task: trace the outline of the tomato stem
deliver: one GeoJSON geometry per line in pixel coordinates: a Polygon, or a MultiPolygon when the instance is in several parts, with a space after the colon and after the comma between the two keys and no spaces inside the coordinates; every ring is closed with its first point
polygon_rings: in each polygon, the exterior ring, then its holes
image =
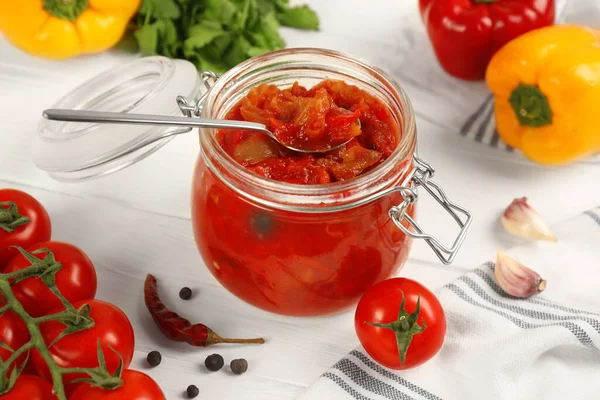
{"type": "Polygon", "coordinates": [[[0,309],[0,315],[4,314],[4,313],[10,309],[10,306],[7,304],[3,306],[0,309]]]}
{"type": "Polygon", "coordinates": [[[27,351],[34,347],[32,342],[28,342],[15,351],[13,353],[4,363],[10,366],[13,362],[14,362],[22,355],[27,351]]]}
{"type": "Polygon", "coordinates": [[[44,360],[51,374],[53,385],[53,392],[58,400],[67,400],[63,382],[63,375],[70,373],[86,374],[90,377],[79,380],[107,389],[113,389],[122,385],[121,375],[123,363],[113,376],[108,372],[100,344],[98,348],[99,366],[95,368],[62,368],[57,365],[50,354],[49,347],[45,342],[39,326],[44,322],[57,321],[65,325],[64,331],[56,338],[54,342],[67,335],[94,327],[94,320],[89,317],[90,309],[88,305],[84,305],[80,309],[76,309],[60,292],[56,286],[55,278],[62,265],[54,259],[54,255],[49,249],[40,249],[33,253],[27,252],[21,248],[17,247],[20,253],[30,261],[31,265],[26,268],[6,274],[0,274],[0,291],[4,296],[6,304],[0,308],[0,315],[9,310],[15,313],[27,327],[31,340],[13,352],[7,360],[0,364],[0,381],[8,382],[7,387],[0,387],[0,394],[9,391],[14,383],[13,379],[4,379],[8,374],[11,366],[19,357],[34,348],[44,360]],[[59,299],[65,310],[55,314],[35,318],[30,315],[12,292],[11,284],[33,277],[41,279],[51,292],[59,299]],[[46,252],[44,259],[37,258],[34,253],[46,252]]]}
{"type": "MultiPolygon", "coordinates": [[[[56,285],[49,285],[48,288],[60,301],[64,308],[68,311],[67,314],[70,312],[76,312],[75,308],[74,307],[60,292],[56,285]]],[[[52,276],[52,280],[54,281],[56,276],[52,276]]]]}
{"type": "MultiPolygon", "coordinates": [[[[36,349],[48,365],[52,377],[53,385],[53,391],[56,395],[58,400],[67,400],[62,380],[62,375],[60,369],[53,360],[45,343],[38,325],[32,317],[27,312],[20,303],[12,292],[9,281],[5,279],[0,279],[0,290],[4,296],[7,303],[12,311],[23,320],[26,325],[30,335],[30,341],[24,347],[28,345],[36,349]]],[[[5,375],[10,365],[11,364],[5,363],[1,370],[5,375]]]]}
{"type": "Polygon", "coordinates": [[[38,324],[40,324],[49,321],[56,320],[60,320],[70,314],[70,312],[66,312],[65,311],[58,313],[35,318],[34,321],[38,324]]]}
{"type": "Polygon", "coordinates": [[[16,203],[11,201],[6,201],[4,202],[0,202],[0,229],[1,229],[9,233],[14,232],[17,227],[24,225],[30,222],[30,218],[26,216],[21,215],[18,210],[16,203]],[[4,207],[8,206],[8,208],[4,207]]]}
{"type": "Polygon", "coordinates": [[[423,326],[419,326],[418,321],[420,310],[420,295],[418,298],[416,304],[415,311],[410,314],[407,313],[405,307],[405,299],[404,294],[401,290],[402,295],[402,299],[397,319],[394,321],[387,323],[382,323],[364,322],[367,324],[375,327],[392,330],[395,334],[398,351],[401,365],[405,363],[407,352],[414,335],[422,333],[428,326],[422,318],[422,322],[423,326]]]}

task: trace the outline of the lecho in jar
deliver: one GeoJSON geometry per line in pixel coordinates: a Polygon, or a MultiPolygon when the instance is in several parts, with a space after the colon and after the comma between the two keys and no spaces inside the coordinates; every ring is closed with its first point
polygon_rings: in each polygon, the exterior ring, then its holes
{"type": "Polygon", "coordinates": [[[192,220],[197,244],[206,265],[219,282],[244,301],[271,312],[299,316],[327,315],[342,311],[353,305],[370,286],[397,273],[408,257],[413,236],[422,234],[410,226],[415,216],[415,179],[427,180],[431,171],[415,164],[415,122],[410,104],[401,88],[381,72],[357,60],[332,52],[310,49],[294,49],[272,53],[247,61],[216,80],[202,104],[202,117],[262,122],[273,132],[298,141],[318,141],[335,135],[352,140],[343,147],[324,154],[306,154],[290,151],[265,135],[240,131],[200,131],[201,152],[197,162],[192,193],[192,220]]]}
{"type": "MultiPolygon", "coordinates": [[[[297,316],[312,316],[338,313],[352,306],[371,285],[396,274],[408,258],[413,238],[424,239],[444,263],[451,263],[464,238],[472,217],[466,210],[450,201],[431,179],[435,171],[416,156],[416,125],[411,105],[401,87],[380,70],[341,53],[317,49],[287,49],[251,58],[219,77],[208,71],[199,74],[190,62],[159,57],[143,57],[93,78],[59,100],[53,108],[174,116],[243,120],[264,123],[277,138],[298,148],[332,149],[323,153],[302,154],[285,148],[266,135],[244,131],[205,129],[198,131],[200,144],[192,190],[192,222],[197,245],[207,267],[222,285],[244,301],[271,312],[297,316]],[[431,195],[454,217],[461,231],[451,246],[445,246],[420,228],[415,219],[418,186],[431,195]]],[[[177,135],[192,131],[188,126],[111,125],[43,120],[33,148],[35,164],[59,181],[80,181],[111,174],[152,154],[177,135]]]]}

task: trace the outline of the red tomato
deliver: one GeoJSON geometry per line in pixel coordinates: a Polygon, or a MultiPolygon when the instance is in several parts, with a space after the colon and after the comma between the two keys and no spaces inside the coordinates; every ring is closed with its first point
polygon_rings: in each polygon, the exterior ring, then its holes
{"type": "Polygon", "coordinates": [[[57,400],[56,396],[52,394],[52,385],[47,381],[35,375],[26,375],[24,374],[19,377],[11,390],[4,394],[0,395],[0,400],[57,400]]]}
{"type": "Polygon", "coordinates": [[[131,400],[167,400],[161,389],[155,381],[147,375],[141,372],[127,369],[123,371],[122,377],[123,385],[115,390],[104,390],[86,383],[79,386],[68,399],[70,400],[120,400],[124,399],[131,400]]]}
{"type": "MultiPolygon", "coordinates": [[[[56,285],[63,296],[71,303],[81,300],[93,299],[96,293],[97,285],[97,277],[93,264],[86,254],[76,246],[61,242],[51,241],[49,242],[42,242],[26,249],[29,253],[42,248],[48,248],[54,255],[56,261],[62,263],[62,268],[56,275],[56,285]]],[[[35,277],[31,277],[15,284],[12,288],[14,294],[29,314],[34,317],[45,315],[51,310],[61,306],[61,302],[46,286],[43,281],[35,277]]],[[[31,264],[22,254],[12,259],[6,268],[4,272],[14,272],[29,267],[31,264]]],[[[40,253],[33,255],[40,259],[44,259],[48,253],[40,253]]]]}
{"type": "Polygon", "coordinates": [[[44,208],[38,201],[28,194],[14,189],[0,189],[0,268],[2,268],[9,262],[12,257],[18,255],[18,251],[10,246],[19,246],[26,248],[38,242],[50,240],[51,234],[51,223],[47,212],[44,208]],[[14,227],[9,226],[11,221],[12,223],[16,215],[12,215],[10,202],[14,202],[18,211],[18,214],[24,217],[28,217],[30,221],[22,225],[14,227]]]}
{"type": "MultiPolygon", "coordinates": [[[[30,336],[25,323],[12,311],[7,311],[0,316],[0,341],[14,350],[18,349],[29,341],[30,336]]],[[[3,347],[0,347],[0,358],[5,361],[14,353],[3,347]]],[[[20,366],[27,356],[24,354],[17,359],[16,365],[20,366]]],[[[8,374],[12,371],[14,365],[9,369],[8,374]]]]}
{"type": "Polygon", "coordinates": [[[418,366],[433,357],[440,349],[444,341],[446,326],[445,315],[442,306],[434,294],[419,283],[405,278],[393,278],[381,282],[371,287],[360,300],[355,313],[355,328],[359,339],[366,352],[379,363],[389,368],[401,370],[418,366]],[[401,362],[400,355],[401,349],[397,343],[395,331],[389,327],[372,326],[368,323],[388,324],[407,317],[415,312],[418,298],[420,301],[420,311],[415,324],[402,327],[397,325],[395,329],[403,331],[402,337],[410,340],[404,362],[401,362]],[[405,298],[404,318],[399,318],[403,294],[405,298]]]}
{"type": "MultiPolygon", "coordinates": [[[[63,337],[52,346],[49,350],[52,357],[59,367],[68,368],[89,368],[98,367],[97,343],[100,339],[105,357],[109,373],[114,373],[119,365],[119,357],[110,349],[109,345],[123,357],[124,369],[128,367],[132,359],[134,350],[134,334],[132,325],[124,312],[114,305],[103,301],[95,300],[87,300],[73,303],[74,307],[78,308],[85,304],[89,304],[91,308],[90,316],[95,322],[94,327],[63,337]]],[[[62,323],[55,321],[49,321],[41,324],[40,329],[45,341],[49,345],[66,328],[62,323]]],[[[43,359],[38,352],[34,351],[32,355],[34,363],[39,375],[51,381],[50,373],[43,359]]],[[[80,377],[88,377],[83,374],[67,374],[62,377],[65,384],[80,377]]],[[[63,311],[62,307],[51,312],[53,313],[63,311]]],[[[67,389],[74,390],[73,385],[66,385],[67,389]]]]}

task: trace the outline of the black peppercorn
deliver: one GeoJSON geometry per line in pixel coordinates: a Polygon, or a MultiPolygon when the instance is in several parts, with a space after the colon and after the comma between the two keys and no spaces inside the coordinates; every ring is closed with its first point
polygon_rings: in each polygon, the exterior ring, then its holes
{"type": "Polygon", "coordinates": [[[217,371],[221,369],[224,365],[224,361],[223,357],[219,354],[212,354],[205,359],[205,365],[208,370],[213,371],[217,371]]]}
{"type": "Polygon", "coordinates": [[[247,371],[248,367],[248,362],[244,359],[235,359],[231,361],[230,365],[231,371],[235,374],[239,375],[242,374],[247,371]]]}
{"type": "Polygon", "coordinates": [[[161,353],[157,351],[151,351],[147,356],[147,361],[150,366],[154,367],[158,366],[161,362],[162,358],[161,353]]]}
{"type": "Polygon", "coordinates": [[[189,385],[191,386],[188,386],[187,390],[186,390],[188,398],[194,398],[198,396],[199,392],[199,391],[198,387],[194,385],[189,385]]]}
{"type": "Polygon", "coordinates": [[[192,296],[192,291],[189,287],[185,287],[181,289],[179,293],[179,297],[184,300],[189,300],[192,296]]]}

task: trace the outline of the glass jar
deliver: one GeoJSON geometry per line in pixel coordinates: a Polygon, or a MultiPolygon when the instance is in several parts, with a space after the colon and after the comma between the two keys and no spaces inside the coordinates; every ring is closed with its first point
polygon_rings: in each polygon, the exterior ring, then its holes
{"type": "MultiPolygon", "coordinates": [[[[229,110],[252,88],[265,83],[287,88],[297,81],[302,85],[310,87],[326,78],[343,80],[368,92],[387,105],[400,128],[401,136],[394,152],[379,166],[353,179],[324,185],[297,185],[271,180],[250,172],[227,155],[217,142],[214,129],[199,129],[200,150],[194,174],[192,192],[192,223],[198,248],[207,267],[222,285],[244,301],[271,312],[297,316],[329,315],[350,308],[370,286],[397,273],[407,260],[413,238],[425,239],[444,263],[451,263],[464,238],[472,217],[466,210],[450,202],[438,186],[429,180],[435,171],[416,156],[416,128],[412,107],[402,88],[382,71],[356,59],[336,52],[318,49],[288,49],[265,54],[246,61],[220,77],[207,71],[197,76],[192,86],[177,86],[189,95],[176,97],[178,107],[185,116],[223,119],[229,110]],[[454,217],[461,229],[452,246],[446,247],[421,229],[415,221],[417,186],[422,186],[454,217]],[[207,89],[202,96],[194,88],[200,87],[202,81],[207,89]]],[[[81,180],[109,173],[149,154],[174,135],[190,129],[145,128],[128,136],[128,142],[93,150],[106,156],[80,159],[77,166],[55,168],[56,160],[49,163],[45,154],[33,160],[58,180],[81,180]]],[[[43,121],[39,142],[72,137],[57,122],[43,121]]],[[[136,108],[155,110],[166,108],[146,104],[156,97],[164,103],[166,95],[155,93],[149,99],[142,89],[139,94],[142,99],[132,107],[123,107],[122,112],[139,112],[136,108]]],[[[66,97],[93,110],[96,103],[106,106],[110,101],[82,100],[87,89],[85,84],[66,97]]],[[[122,68],[130,73],[139,69],[136,63],[165,62],[161,57],[149,57],[122,68]]],[[[64,99],[57,104],[82,108],[64,99]]],[[[95,82],[106,82],[108,78],[100,76],[95,82]]],[[[85,129],[102,129],[99,124],[85,129]]],[[[172,88],[169,92],[171,102],[174,98],[172,88]]]]}

